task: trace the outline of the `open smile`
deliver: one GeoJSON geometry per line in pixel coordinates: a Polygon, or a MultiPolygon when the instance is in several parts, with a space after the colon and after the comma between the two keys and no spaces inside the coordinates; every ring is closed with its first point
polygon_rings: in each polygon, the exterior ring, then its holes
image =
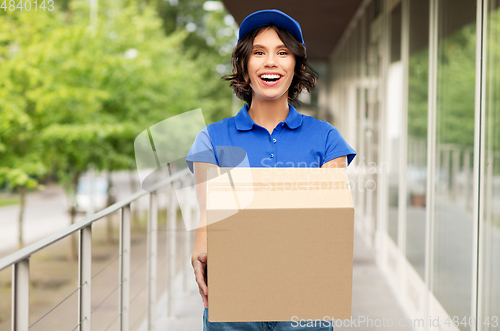
{"type": "Polygon", "coordinates": [[[279,83],[281,80],[283,76],[279,74],[263,74],[259,76],[259,77],[262,83],[267,86],[273,86],[279,83]]]}

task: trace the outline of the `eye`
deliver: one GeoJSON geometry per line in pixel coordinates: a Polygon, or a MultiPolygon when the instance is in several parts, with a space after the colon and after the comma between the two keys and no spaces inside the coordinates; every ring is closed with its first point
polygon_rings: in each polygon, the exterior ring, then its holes
{"type": "Polygon", "coordinates": [[[282,55],[288,55],[288,52],[286,51],[281,51],[277,54],[282,55]]]}
{"type": "Polygon", "coordinates": [[[254,54],[258,55],[262,55],[265,54],[261,51],[254,51],[254,54]]]}

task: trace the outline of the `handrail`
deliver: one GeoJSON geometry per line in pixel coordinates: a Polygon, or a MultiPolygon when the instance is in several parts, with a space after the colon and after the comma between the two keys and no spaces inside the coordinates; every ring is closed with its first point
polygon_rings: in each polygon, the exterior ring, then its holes
{"type": "MultiPolygon", "coordinates": [[[[23,248],[5,257],[0,259],[0,271],[27,258],[38,251],[78,231],[96,221],[112,213],[117,211],[150,192],[145,191],[143,192],[138,192],[126,199],[118,202],[108,207],[97,213],[87,217],[51,235],[23,248]]],[[[151,187],[152,192],[186,175],[190,170],[186,168],[159,182],[151,187]]]]}
{"type": "MultiPolygon", "coordinates": [[[[157,191],[162,187],[169,185],[169,215],[168,223],[176,223],[176,212],[180,202],[175,197],[174,191],[181,185],[190,185],[191,179],[189,169],[184,169],[153,185],[148,191],[138,192],[121,201],[116,203],[93,215],[86,217],[62,230],[55,233],[1,259],[0,260],[0,271],[12,265],[12,309],[11,327],[13,331],[24,331],[29,329],[29,318],[30,258],[32,254],[74,233],[79,233],[78,276],[78,318],[75,330],[82,331],[90,331],[92,327],[92,304],[91,300],[92,286],[92,224],[97,221],[114,212],[120,212],[119,271],[119,310],[118,314],[120,330],[124,331],[129,330],[130,310],[130,283],[131,221],[130,208],[132,203],[144,196],[149,195],[149,203],[147,233],[147,268],[148,272],[146,280],[147,290],[147,305],[146,330],[154,331],[157,308],[156,297],[158,245],[158,202],[157,191]]],[[[175,243],[175,236],[171,236],[170,251],[167,258],[169,271],[167,278],[167,295],[169,304],[171,303],[172,289],[172,282],[171,277],[176,264],[175,243]]],[[[194,237],[187,231],[184,237],[186,250],[182,259],[189,260],[188,252],[192,246],[194,237]]],[[[185,199],[190,194],[186,191],[183,195],[184,199],[183,203],[188,210],[184,220],[191,221],[192,205],[192,199],[185,199]]],[[[185,264],[181,274],[185,279],[189,273],[185,264]]],[[[172,311],[169,306],[167,310],[167,317],[171,317],[172,311]]]]}

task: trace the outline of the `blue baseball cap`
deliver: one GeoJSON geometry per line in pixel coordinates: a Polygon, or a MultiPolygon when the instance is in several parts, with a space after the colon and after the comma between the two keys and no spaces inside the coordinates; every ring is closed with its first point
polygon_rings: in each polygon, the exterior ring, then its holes
{"type": "Polygon", "coordinates": [[[239,29],[238,42],[245,36],[250,32],[256,28],[267,25],[272,24],[287,30],[293,35],[305,46],[300,25],[299,23],[289,16],[281,11],[276,9],[272,9],[268,10],[263,10],[255,12],[247,16],[242,22],[239,29]]]}

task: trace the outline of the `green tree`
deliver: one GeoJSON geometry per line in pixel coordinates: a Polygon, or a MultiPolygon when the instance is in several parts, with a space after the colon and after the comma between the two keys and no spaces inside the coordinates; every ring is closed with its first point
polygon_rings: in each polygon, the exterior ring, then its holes
{"type": "MultiPolygon", "coordinates": [[[[18,59],[21,52],[21,45],[29,43],[35,36],[24,34],[35,26],[41,27],[50,20],[41,19],[37,21],[30,21],[22,16],[17,16],[10,12],[0,12],[0,63],[0,121],[0,182],[8,183],[8,187],[18,192],[20,196],[20,207],[18,219],[18,246],[23,247],[23,223],[26,194],[28,190],[41,188],[39,181],[46,173],[47,169],[42,160],[43,156],[42,147],[37,135],[37,122],[33,116],[34,112],[34,105],[29,96],[31,84],[41,78],[41,71],[18,59]],[[23,26],[17,31],[16,26],[23,26]]],[[[50,24],[45,25],[50,29],[50,24]]]]}
{"type": "MultiPolygon", "coordinates": [[[[45,173],[53,174],[65,188],[72,202],[79,177],[92,163],[100,170],[131,169],[134,165],[133,142],[136,136],[146,128],[173,115],[201,107],[207,115],[208,122],[230,115],[231,90],[226,87],[227,83],[219,80],[221,55],[219,51],[207,48],[197,51],[196,47],[186,46],[189,32],[184,29],[177,29],[166,36],[154,6],[138,6],[135,2],[121,9],[112,1],[99,2],[99,18],[97,26],[89,27],[89,6],[85,0],[74,0],[67,5],[72,19],[62,12],[43,13],[25,12],[21,14],[14,12],[0,13],[0,63],[1,67],[0,96],[0,156],[1,180],[22,183],[19,178],[28,178],[27,187],[35,187],[45,173]]],[[[72,222],[75,216],[73,207],[72,222]]]]}

